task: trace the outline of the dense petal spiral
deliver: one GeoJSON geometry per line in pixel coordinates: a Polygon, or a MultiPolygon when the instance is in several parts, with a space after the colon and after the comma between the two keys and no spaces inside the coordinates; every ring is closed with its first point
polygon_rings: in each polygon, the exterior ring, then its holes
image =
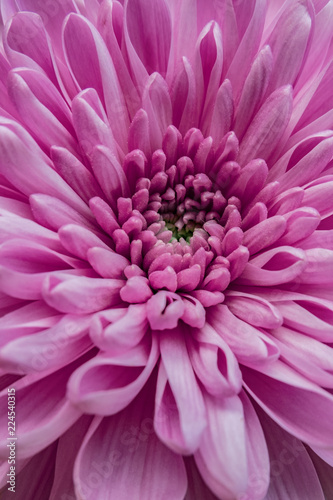
{"type": "Polygon", "coordinates": [[[1,498],[8,499],[13,491],[23,500],[326,500],[333,491],[333,60],[333,0],[115,0],[1,0],[2,40],[0,47],[0,272],[1,498]],[[16,414],[15,433],[7,435],[13,423],[16,414]]]}

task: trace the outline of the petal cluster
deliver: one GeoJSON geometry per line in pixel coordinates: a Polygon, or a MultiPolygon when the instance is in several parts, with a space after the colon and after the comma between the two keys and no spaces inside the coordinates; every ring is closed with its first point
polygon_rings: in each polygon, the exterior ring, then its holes
{"type": "Polygon", "coordinates": [[[333,54],[332,50],[333,0],[123,0],[2,0],[1,4],[0,87],[0,313],[1,495],[7,500],[7,424],[8,388],[15,388],[18,442],[16,464],[18,498],[30,500],[99,500],[130,498],[137,500],[325,500],[333,489],[333,201],[333,54]]]}

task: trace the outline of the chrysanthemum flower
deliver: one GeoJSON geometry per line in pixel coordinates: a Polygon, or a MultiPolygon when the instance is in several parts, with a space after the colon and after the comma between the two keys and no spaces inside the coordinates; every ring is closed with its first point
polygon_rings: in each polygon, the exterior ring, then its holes
{"type": "Polygon", "coordinates": [[[0,326],[2,499],[14,498],[8,490],[8,388],[16,389],[16,498],[20,500],[323,500],[333,493],[333,223],[333,0],[74,0],[2,0],[3,39],[0,57],[0,326]]]}

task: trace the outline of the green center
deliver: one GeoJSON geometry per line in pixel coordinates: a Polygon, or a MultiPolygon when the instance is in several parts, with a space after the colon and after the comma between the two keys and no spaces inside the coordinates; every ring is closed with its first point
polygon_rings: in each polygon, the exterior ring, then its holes
{"type": "Polygon", "coordinates": [[[170,241],[170,242],[175,241],[179,241],[183,238],[189,244],[192,237],[195,229],[201,226],[193,221],[190,221],[189,223],[185,225],[180,229],[176,226],[174,222],[166,222],[166,229],[170,230],[171,231],[173,236],[172,237],[170,241]]]}

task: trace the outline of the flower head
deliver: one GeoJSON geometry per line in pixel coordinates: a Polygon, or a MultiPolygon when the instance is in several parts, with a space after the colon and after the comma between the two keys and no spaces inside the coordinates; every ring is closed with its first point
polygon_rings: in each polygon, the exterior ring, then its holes
{"type": "MultiPolygon", "coordinates": [[[[88,500],[92,499],[177,500],[323,500],[333,485],[333,348],[333,211],[332,50],[333,2],[326,0],[192,0],[50,0],[44,3],[33,0],[2,1],[3,41],[0,53],[0,358],[3,415],[7,414],[8,388],[15,388],[17,415],[17,492],[27,500],[88,500]]],[[[7,488],[7,416],[1,429],[4,492],[7,488]]]]}

